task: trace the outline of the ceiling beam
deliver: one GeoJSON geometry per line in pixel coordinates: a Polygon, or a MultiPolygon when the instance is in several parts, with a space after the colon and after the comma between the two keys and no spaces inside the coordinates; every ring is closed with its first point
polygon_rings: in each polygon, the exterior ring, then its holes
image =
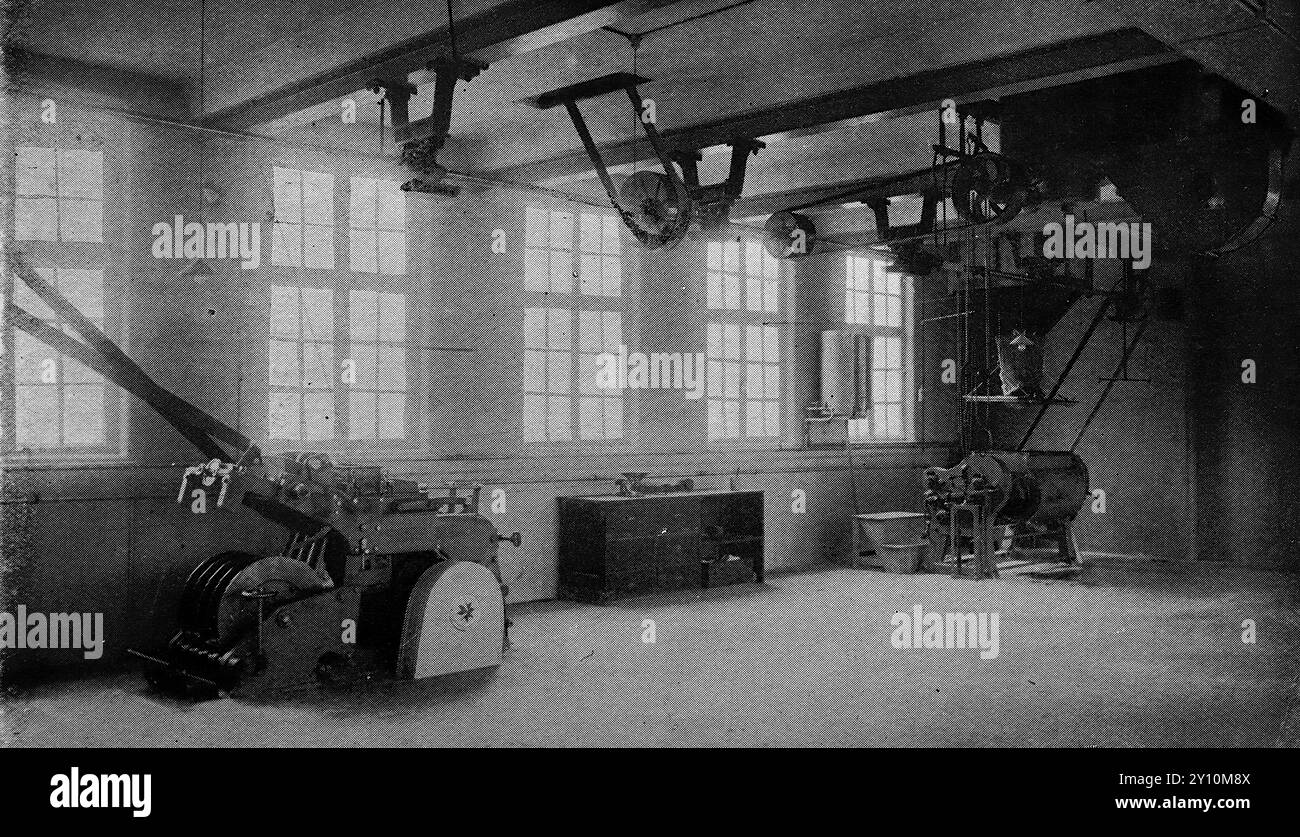
{"type": "Polygon", "coordinates": [[[62,97],[74,96],[81,106],[125,109],[141,115],[182,120],[186,118],[190,104],[183,86],[165,77],[10,48],[7,54],[7,64],[4,68],[14,88],[34,93],[59,91],[62,97]]]}
{"type": "MultiPolygon", "coordinates": [[[[1099,35],[1083,37],[1002,56],[919,73],[909,77],[886,80],[685,127],[661,130],[660,135],[667,150],[694,150],[722,144],[736,137],[753,137],[769,141],[842,129],[868,118],[891,117],[937,107],[945,98],[959,103],[1011,95],[1181,60],[1179,55],[1138,29],[1125,29],[1099,35]]],[[[582,149],[553,158],[473,173],[524,182],[541,182],[577,175],[592,169],[591,162],[582,149]]],[[[646,143],[627,140],[604,144],[600,150],[608,166],[624,165],[649,159],[655,155],[646,143]]]]}
{"type": "MultiPolygon", "coordinates": [[[[680,0],[557,0],[551,3],[534,0],[506,0],[493,8],[455,23],[456,45],[461,57],[486,64],[549,46],[587,32],[639,16],[653,10],[676,4],[680,0]]],[[[243,131],[366,89],[373,79],[405,79],[411,74],[424,71],[428,63],[450,54],[450,32],[444,27],[312,77],[216,111],[203,117],[203,125],[243,131]]]]}

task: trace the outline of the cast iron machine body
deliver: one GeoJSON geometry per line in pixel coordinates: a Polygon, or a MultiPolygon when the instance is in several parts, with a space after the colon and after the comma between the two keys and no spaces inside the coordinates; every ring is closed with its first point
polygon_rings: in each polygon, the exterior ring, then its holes
{"type": "Polygon", "coordinates": [[[205,495],[219,508],[242,505],[272,512],[280,522],[294,523],[282,554],[264,557],[238,552],[223,553],[198,565],[187,579],[180,600],[177,629],[162,657],[150,657],[150,679],[158,685],[190,688],[206,684],[241,695],[259,695],[293,690],[318,683],[332,685],[383,676],[415,678],[495,666],[508,642],[503,600],[508,591],[501,578],[496,556],[499,541],[521,542],[517,532],[506,538],[478,510],[480,486],[433,486],[389,476],[377,466],[335,464],[323,453],[303,452],[265,459],[259,468],[214,461],[185,470],[178,500],[191,505],[205,495]]]}
{"type": "Polygon", "coordinates": [[[378,466],[336,464],[324,453],[294,452],[266,456],[247,436],[159,385],[16,253],[9,253],[8,265],[80,339],[6,301],[3,320],[91,369],[146,402],[208,459],[184,471],[177,500],[196,513],[245,508],[289,531],[284,550],[270,555],[225,551],[195,566],[178,593],[174,627],[164,650],[132,653],[145,660],[150,682],[200,696],[224,692],[242,696],[266,696],[312,686],[385,676],[419,678],[497,666],[508,642],[504,602],[506,592],[496,559],[500,540],[520,545],[519,532],[505,538],[478,509],[480,486],[432,485],[390,476],[378,466]]]}
{"type": "Polygon", "coordinates": [[[958,572],[962,569],[965,547],[969,544],[976,577],[994,577],[998,574],[995,556],[998,543],[1012,549],[1017,540],[1033,537],[1055,541],[1061,561],[1073,564],[1079,562],[1070,525],[1090,493],[1088,469],[1082,459],[1072,452],[1034,451],[994,451],[971,453],[953,468],[927,468],[924,499],[930,544],[927,569],[936,569],[952,548],[958,572]],[[995,536],[995,527],[1003,527],[1003,533],[995,536]]]}

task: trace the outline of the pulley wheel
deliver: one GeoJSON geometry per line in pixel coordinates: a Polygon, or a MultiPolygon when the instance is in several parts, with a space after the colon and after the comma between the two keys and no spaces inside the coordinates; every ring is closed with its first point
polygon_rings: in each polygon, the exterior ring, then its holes
{"type": "Polygon", "coordinates": [[[650,248],[676,244],[685,236],[691,208],[688,200],[685,206],[679,204],[678,196],[671,180],[663,173],[648,170],[635,173],[626,179],[619,192],[619,203],[624,212],[624,219],[639,242],[650,248]]]}
{"type": "Polygon", "coordinates": [[[182,588],[178,605],[178,619],[182,628],[189,629],[191,623],[196,620],[196,612],[200,579],[217,561],[217,556],[205,560],[196,565],[187,578],[182,588]]]}
{"type": "Polygon", "coordinates": [[[181,629],[197,633],[207,638],[212,638],[215,632],[216,612],[215,604],[219,599],[219,591],[246,566],[258,559],[257,555],[240,552],[225,552],[200,563],[191,574],[182,593],[179,611],[179,621],[181,629]]]}
{"type": "Polygon", "coordinates": [[[217,632],[217,614],[223,592],[227,586],[247,565],[244,561],[228,561],[221,567],[220,571],[213,575],[203,589],[200,604],[202,622],[201,627],[204,634],[210,636],[215,636],[217,632]]]}
{"type": "Polygon", "coordinates": [[[261,599],[261,611],[264,616],[280,605],[329,588],[327,582],[314,570],[303,562],[283,556],[272,556],[257,560],[240,569],[220,590],[215,601],[214,635],[220,644],[231,643],[256,625],[259,611],[259,599],[243,595],[247,590],[272,594],[261,599]]]}
{"type": "Polygon", "coordinates": [[[991,152],[979,152],[961,159],[952,178],[951,193],[957,212],[964,220],[973,223],[1006,222],[1019,213],[1025,202],[1027,195],[1025,180],[1019,166],[1001,155],[991,152]]]}
{"type": "Polygon", "coordinates": [[[808,256],[813,250],[815,243],[815,226],[810,218],[801,214],[783,211],[772,214],[764,225],[764,247],[771,256],[781,259],[799,259],[808,256]]]}

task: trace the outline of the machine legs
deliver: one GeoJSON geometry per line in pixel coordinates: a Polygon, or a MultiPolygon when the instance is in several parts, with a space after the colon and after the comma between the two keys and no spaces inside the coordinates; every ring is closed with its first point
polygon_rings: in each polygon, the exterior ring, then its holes
{"type": "Polygon", "coordinates": [[[1076,565],[1081,563],[1079,557],[1077,543],[1072,531],[1072,527],[1067,524],[1062,530],[1057,538],[1059,558],[1065,563],[1076,565]]]}
{"type": "Polygon", "coordinates": [[[922,560],[922,570],[930,574],[938,571],[940,566],[946,557],[949,538],[945,529],[932,521],[928,531],[929,547],[922,560]]]}
{"type": "Polygon", "coordinates": [[[942,522],[931,518],[928,528],[929,547],[922,559],[922,570],[926,572],[941,572],[951,550],[956,563],[955,576],[965,576],[964,565],[969,560],[974,563],[970,575],[975,578],[999,578],[998,565],[999,552],[1006,561],[1022,556],[1017,551],[1016,540],[1031,537],[1054,541],[1057,547],[1059,562],[1079,567],[1080,561],[1077,544],[1071,528],[1068,524],[1058,531],[1038,532],[1022,524],[1007,526],[993,526],[991,516],[979,504],[954,504],[949,508],[948,521],[942,522]]]}
{"type": "Polygon", "coordinates": [[[963,518],[967,519],[972,543],[972,558],[974,562],[973,578],[999,577],[996,563],[992,516],[982,504],[972,503],[955,504],[951,509],[949,525],[949,540],[955,547],[958,574],[962,574],[963,554],[961,543],[961,535],[964,529],[963,518]]]}
{"type": "Polygon", "coordinates": [[[974,564],[972,576],[976,578],[998,578],[996,554],[1000,539],[995,539],[992,517],[981,504],[956,504],[950,507],[947,528],[932,520],[929,530],[929,548],[923,561],[923,569],[928,572],[937,572],[947,557],[949,547],[953,547],[957,576],[965,575],[963,569],[967,554],[962,543],[968,539],[972,544],[969,556],[974,564]]]}

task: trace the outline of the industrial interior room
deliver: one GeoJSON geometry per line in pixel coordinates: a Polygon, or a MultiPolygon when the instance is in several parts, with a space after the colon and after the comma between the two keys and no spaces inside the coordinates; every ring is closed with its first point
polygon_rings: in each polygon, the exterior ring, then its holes
{"type": "Polygon", "coordinates": [[[454,0],[450,2],[27,0],[5,6],[3,330],[0,359],[0,747],[719,746],[1295,746],[1300,732],[1300,515],[1296,515],[1300,362],[1295,129],[1300,112],[1295,3],[1270,1],[834,0],[454,0]]]}

